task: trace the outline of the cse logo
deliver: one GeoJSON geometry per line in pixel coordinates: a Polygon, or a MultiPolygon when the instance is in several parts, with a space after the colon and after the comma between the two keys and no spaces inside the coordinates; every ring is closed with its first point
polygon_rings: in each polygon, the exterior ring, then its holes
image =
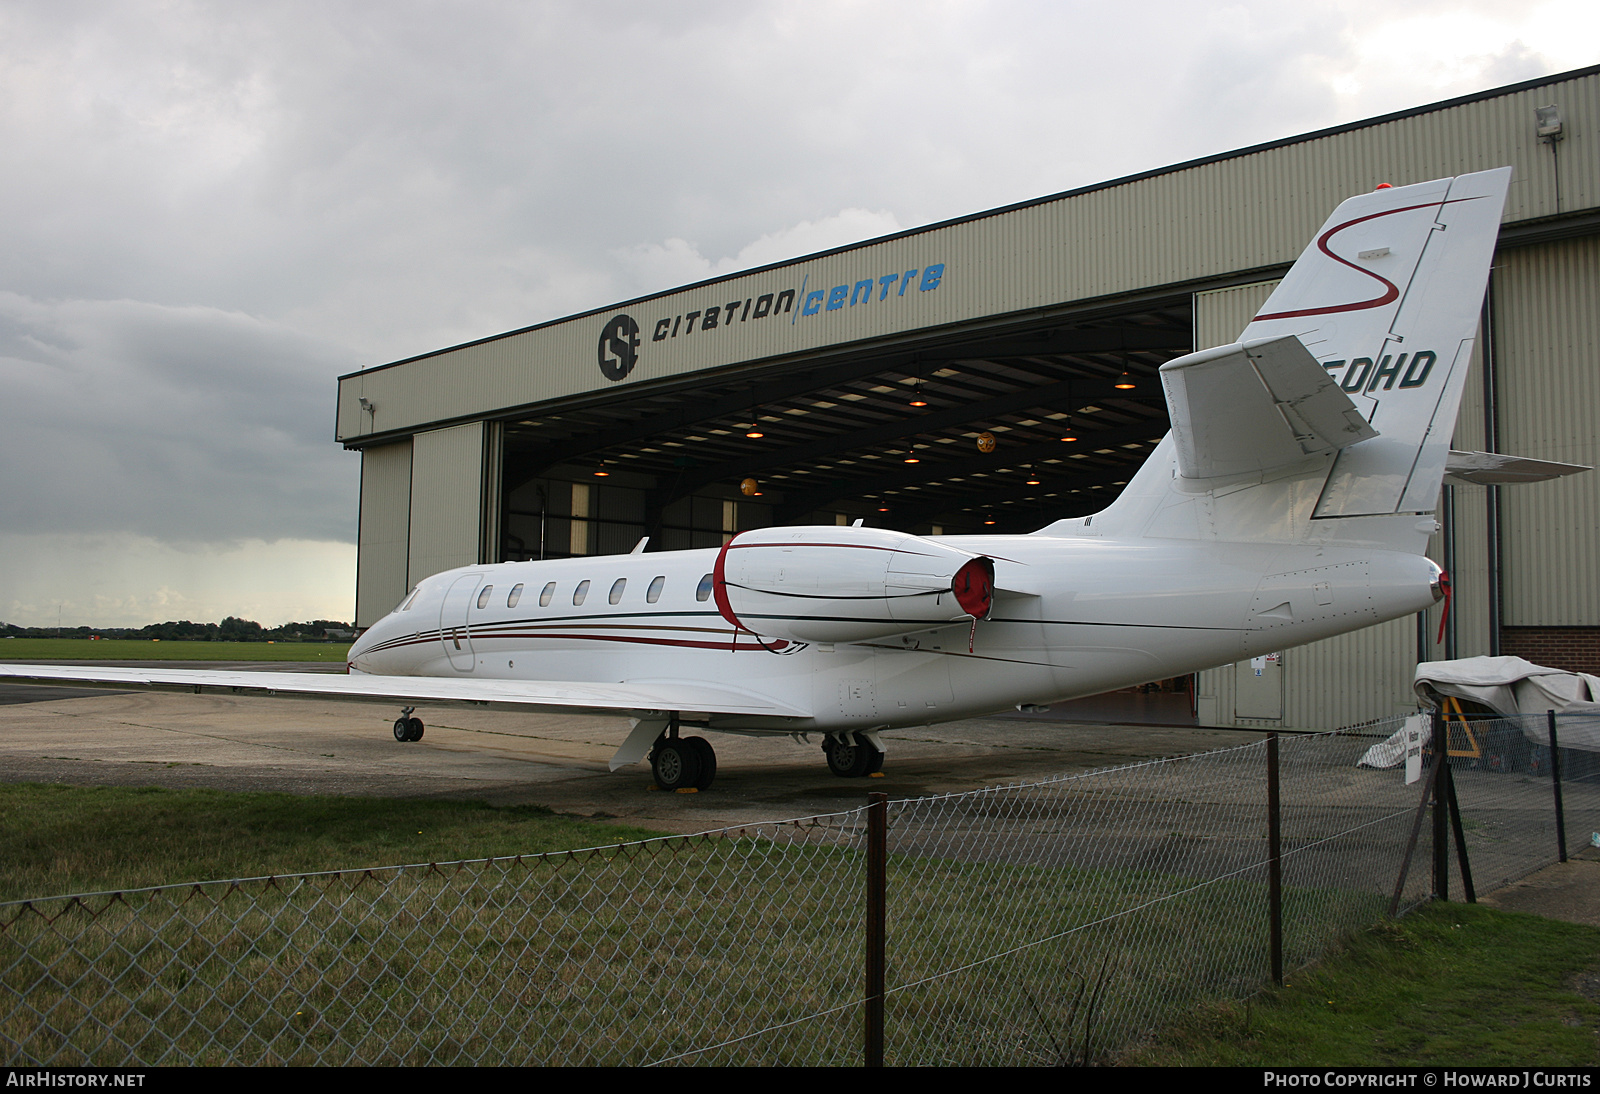
{"type": "Polygon", "coordinates": [[[637,363],[640,329],[636,321],[628,314],[618,314],[608,321],[601,331],[598,343],[598,363],[600,369],[608,380],[619,381],[627,377],[637,363]]]}

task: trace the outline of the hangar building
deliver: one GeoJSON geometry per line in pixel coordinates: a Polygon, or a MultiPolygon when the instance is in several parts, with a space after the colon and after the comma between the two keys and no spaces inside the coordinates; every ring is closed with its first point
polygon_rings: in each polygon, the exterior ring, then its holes
{"type": "MultiPolygon", "coordinates": [[[[1232,342],[1335,204],[1355,193],[1511,164],[1515,170],[1455,447],[1596,466],[1600,455],[1600,67],[1579,70],[1135,175],[692,285],[340,377],[336,439],[362,454],[357,623],[369,626],[424,576],[464,564],[626,552],[647,535],[651,551],[719,545],[736,531],[785,523],[847,523],[854,519],[916,533],[1021,532],[1105,507],[1168,428],[1157,367],[1192,350],[1232,342]]],[[[1431,555],[1454,575],[1454,608],[1439,639],[1439,610],[1178,681],[1199,724],[1333,728],[1412,708],[1409,682],[1417,660],[1501,652],[1572,670],[1600,671],[1600,472],[1516,487],[1446,486],[1431,555]]]]}

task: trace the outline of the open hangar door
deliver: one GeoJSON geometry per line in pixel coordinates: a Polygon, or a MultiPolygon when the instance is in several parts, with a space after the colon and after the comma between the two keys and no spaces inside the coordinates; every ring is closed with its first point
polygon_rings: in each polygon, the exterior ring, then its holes
{"type": "Polygon", "coordinates": [[[1190,298],[1185,295],[1117,313],[992,324],[980,332],[916,333],[891,345],[765,362],[655,385],[615,389],[503,422],[500,490],[500,560],[627,552],[648,535],[648,551],[718,546],[737,531],[777,524],[865,523],[921,534],[1031,531],[1053,520],[1098,511],[1111,501],[1169,427],[1156,369],[1192,349],[1190,298]]]}

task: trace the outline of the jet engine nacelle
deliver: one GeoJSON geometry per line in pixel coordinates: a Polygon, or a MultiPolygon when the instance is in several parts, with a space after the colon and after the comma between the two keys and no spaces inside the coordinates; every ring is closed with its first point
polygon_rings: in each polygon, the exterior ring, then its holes
{"type": "Polygon", "coordinates": [[[795,642],[838,643],[866,641],[989,617],[993,599],[994,567],[992,560],[927,539],[890,530],[832,526],[774,527],[741,533],[724,545],[715,563],[713,589],[719,611],[730,624],[755,634],[795,642]]]}

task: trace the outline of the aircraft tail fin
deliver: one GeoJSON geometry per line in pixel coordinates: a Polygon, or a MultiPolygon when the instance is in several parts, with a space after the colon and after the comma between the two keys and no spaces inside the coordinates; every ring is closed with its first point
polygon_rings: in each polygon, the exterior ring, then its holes
{"type": "Polygon", "coordinates": [[[1386,189],[1349,199],[1338,208],[1244,332],[1244,340],[1294,335],[1317,357],[1379,435],[1341,450],[1319,496],[1313,519],[1432,512],[1437,503],[1511,172],[1503,168],[1406,187],[1386,189]]]}
{"type": "MultiPolygon", "coordinates": [[[[1161,368],[1173,431],[1112,507],[1093,518],[1095,527],[1158,536],[1359,543],[1420,552],[1438,501],[1511,171],[1504,168],[1354,196],[1336,209],[1235,343],[1178,358],[1161,368]]],[[[1046,532],[1067,532],[1076,521],[1064,521],[1046,532]]]]}

